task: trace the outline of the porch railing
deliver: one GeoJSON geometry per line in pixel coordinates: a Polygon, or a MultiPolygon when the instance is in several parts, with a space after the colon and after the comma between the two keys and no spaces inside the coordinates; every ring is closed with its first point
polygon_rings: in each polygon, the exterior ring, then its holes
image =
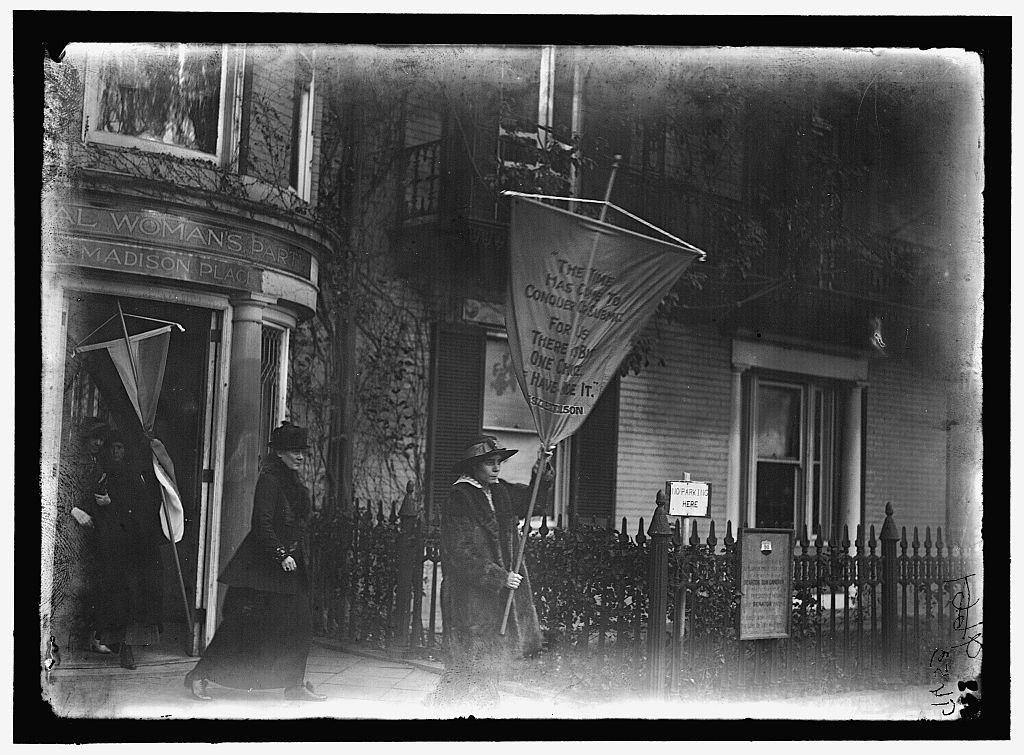
{"type": "Polygon", "coordinates": [[[416,145],[405,150],[405,170],[403,216],[405,220],[438,215],[440,209],[441,167],[441,141],[437,140],[416,145]]]}

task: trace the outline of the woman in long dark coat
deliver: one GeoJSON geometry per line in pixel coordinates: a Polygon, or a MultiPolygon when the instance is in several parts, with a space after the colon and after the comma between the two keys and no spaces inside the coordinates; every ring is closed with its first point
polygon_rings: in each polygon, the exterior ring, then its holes
{"type": "Polygon", "coordinates": [[[498,478],[502,462],[518,451],[500,447],[493,436],[483,436],[466,450],[455,470],[461,475],[451,488],[449,500],[442,510],[441,531],[443,578],[441,589],[442,613],[450,654],[435,694],[436,703],[446,706],[485,708],[499,702],[498,686],[506,668],[516,658],[540,650],[542,640],[525,563],[521,575],[512,571],[519,547],[518,517],[509,486],[498,478]],[[499,633],[509,589],[513,591],[513,604],[504,636],[499,633]]]}
{"type": "Polygon", "coordinates": [[[96,519],[101,599],[107,621],[99,636],[105,645],[119,645],[120,666],[130,669],[136,668],[132,647],[158,643],[163,601],[162,584],[162,566],[159,548],[164,539],[159,522],[161,499],[158,485],[152,475],[133,469],[123,437],[115,432],[110,435],[107,446],[109,454],[104,464],[106,473],[105,486],[109,503],[98,509],[96,519]]]}
{"type": "Polygon", "coordinates": [[[323,700],[304,679],[312,638],[307,561],[304,554],[304,537],[311,511],[310,495],[296,474],[304,459],[303,450],[307,448],[306,430],[286,422],[272,432],[270,443],[271,453],[260,474],[255,491],[251,530],[218,579],[229,586],[225,596],[223,621],[201,660],[185,678],[186,687],[196,699],[211,700],[206,691],[208,680],[232,688],[248,690],[283,688],[286,699],[323,700]]]}
{"type": "Polygon", "coordinates": [[[84,417],[79,423],[76,447],[61,460],[59,511],[57,522],[54,585],[56,631],[69,630],[67,648],[83,647],[97,653],[110,654],[112,650],[98,639],[98,629],[109,622],[101,596],[100,561],[96,521],[99,511],[110,502],[103,487],[105,473],[100,462],[100,457],[109,429],[107,424],[95,417],[84,417]]]}

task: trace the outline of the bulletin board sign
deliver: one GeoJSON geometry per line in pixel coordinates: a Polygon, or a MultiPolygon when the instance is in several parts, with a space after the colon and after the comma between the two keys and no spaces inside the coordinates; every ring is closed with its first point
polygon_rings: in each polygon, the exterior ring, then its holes
{"type": "Polygon", "coordinates": [[[682,481],[667,481],[665,487],[665,494],[669,504],[669,515],[673,516],[694,517],[709,517],[709,512],[711,493],[711,483],[686,480],[682,481]]]}
{"type": "Polygon", "coordinates": [[[739,542],[738,583],[740,598],[738,621],[738,639],[743,640],[787,638],[790,634],[792,606],[793,529],[746,528],[740,530],[739,542]]]}

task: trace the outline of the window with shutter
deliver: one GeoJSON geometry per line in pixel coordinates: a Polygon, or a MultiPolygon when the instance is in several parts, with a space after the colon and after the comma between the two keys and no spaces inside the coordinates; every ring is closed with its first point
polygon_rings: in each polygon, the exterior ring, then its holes
{"type": "Polygon", "coordinates": [[[432,399],[428,448],[428,488],[427,515],[430,521],[437,521],[440,509],[447,497],[449,486],[456,480],[451,468],[459,459],[462,451],[481,431],[485,348],[483,328],[478,327],[443,323],[436,326],[434,340],[432,374],[432,399]]]}
{"type": "Polygon", "coordinates": [[[583,424],[573,437],[572,450],[571,519],[575,522],[595,517],[601,525],[614,513],[616,478],[619,381],[617,377],[606,389],[583,424]]]}

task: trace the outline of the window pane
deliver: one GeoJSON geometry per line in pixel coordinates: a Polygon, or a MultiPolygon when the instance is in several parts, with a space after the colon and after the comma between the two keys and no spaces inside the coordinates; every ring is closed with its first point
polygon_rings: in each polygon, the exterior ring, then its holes
{"type": "Polygon", "coordinates": [[[821,522],[820,494],[821,492],[821,464],[815,463],[812,467],[812,508],[811,525],[810,530],[815,533],[819,531],[819,526],[821,522]]]}
{"type": "Polygon", "coordinates": [[[501,69],[501,113],[502,125],[510,129],[532,130],[537,124],[539,104],[540,70],[540,50],[536,48],[527,48],[508,52],[501,69]]]}
{"type": "Polygon", "coordinates": [[[507,342],[503,339],[487,339],[484,380],[484,397],[483,426],[535,431],[535,427],[529,407],[516,380],[507,342]]]}
{"type": "Polygon", "coordinates": [[[220,47],[167,44],[128,47],[111,54],[102,61],[99,71],[99,102],[97,122],[91,125],[94,129],[183,147],[212,154],[217,151],[222,55],[220,47]]]}
{"type": "Polygon", "coordinates": [[[573,131],[572,117],[574,74],[574,63],[571,49],[561,48],[555,51],[555,65],[554,111],[552,122],[555,138],[567,143],[571,142],[573,131]]]}
{"type": "Polygon", "coordinates": [[[821,449],[822,437],[821,433],[822,423],[822,408],[823,394],[821,390],[815,389],[814,394],[813,433],[813,444],[814,448],[813,457],[815,461],[821,461],[821,449]]]}
{"type": "Polygon", "coordinates": [[[756,527],[794,528],[794,510],[797,470],[795,465],[765,462],[758,462],[757,469],[756,527]]]}
{"type": "Polygon", "coordinates": [[[261,454],[265,452],[272,430],[278,425],[278,418],[280,379],[280,365],[283,331],[270,327],[264,326],[262,330],[261,345],[261,371],[260,375],[261,395],[260,439],[261,454]]]}
{"type": "Polygon", "coordinates": [[[757,454],[759,458],[798,459],[800,450],[800,389],[774,386],[768,386],[761,384],[758,391],[758,423],[757,454]]]}

